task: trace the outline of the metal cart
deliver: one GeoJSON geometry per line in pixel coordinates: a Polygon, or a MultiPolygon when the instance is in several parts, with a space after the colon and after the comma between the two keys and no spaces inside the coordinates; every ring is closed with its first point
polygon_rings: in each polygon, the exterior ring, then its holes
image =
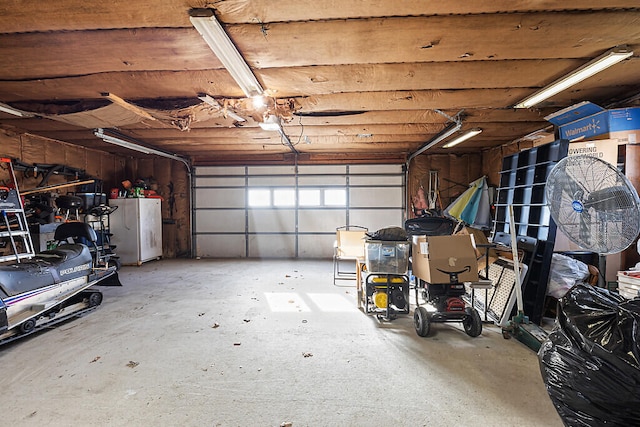
{"type": "MultiPolygon", "coordinates": [[[[429,334],[431,323],[440,322],[462,322],[466,333],[473,337],[480,335],[482,328],[482,322],[476,309],[467,305],[461,297],[466,293],[465,283],[459,280],[459,274],[465,274],[461,271],[447,273],[442,269],[439,276],[444,279],[442,283],[430,283],[418,277],[416,262],[417,253],[412,253],[412,270],[415,275],[415,297],[416,307],[414,311],[414,324],[416,332],[419,336],[425,337],[429,334]],[[436,310],[428,311],[424,305],[420,305],[420,294],[426,305],[427,304],[436,310]]],[[[443,239],[453,234],[457,223],[447,218],[439,217],[422,217],[409,220],[405,222],[405,228],[413,241],[419,236],[428,236],[443,239]]]]}
{"type": "Polygon", "coordinates": [[[429,335],[431,323],[454,322],[461,322],[466,333],[472,337],[476,337],[480,335],[482,331],[482,321],[478,312],[475,308],[466,305],[461,297],[466,293],[465,284],[457,281],[457,278],[452,277],[450,283],[428,283],[420,279],[416,279],[417,283],[415,288],[416,296],[416,307],[414,311],[414,326],[417,334],[422,337],[429,335]],[[419,305],[419,293],[421,289],[423,297],[426,302],[435,308],[435,312],[430,312],[423,306],[419,305]]]}

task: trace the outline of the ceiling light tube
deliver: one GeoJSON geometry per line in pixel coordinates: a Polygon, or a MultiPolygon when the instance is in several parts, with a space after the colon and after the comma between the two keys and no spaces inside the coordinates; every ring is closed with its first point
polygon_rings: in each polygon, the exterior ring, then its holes
{"type": "Polygon", "coordinates": [[[20,117],[31,117],[35,116],[35,114],[21,110],[15,108],[3,103],[0,103],[0,111],[20,117]]]}
{"type": "Polygon", "coordinates": [[[481,133],[482,129],[478,128],[474,128],[467,131],[461,135],[447,143],[442,147],[445,148],[450,148],[461,143],[462,142],[467,140],[481,133]]]}
{"type": "Polygon", "coordinates": [[[456,122],[443,130],[436,136],[424,145],[411,155],[409,156],[408,161],[410,161],[417,156],[421,154],[428,149],[442,141],[450,136],[456,132],[461,128],[462,124],[461,122],[456,122]]]}
{"type": "MultiPolygon", "coordinates": [[[[218,109],[223,110],[223,107],[213,98],[207,94],[198,94],[198,98],[202,101],[218,109]]],[[[224,109],[223,113],[227,116],[239,122],[243,122],[247,120],[228,109],[224,109]]]]}
{"type": "Polygon", "coordinates": [[[123,139],[125,136],[111,130],[100,128],[96,128],[94,131],[94,135],[99,138],[108,143],[132,150],[146,154],[152,154],[178,161],[182,162],[186,166],[188,171],[190,172],[191,166],[188,160],[182,157],[138,144],[138,143],[123,139]],[[106,132],[112,133],[110,134],[104,132],[106,132]]]}
{"type": "Polygon", "coordinates": [[[537,92],[514,105],[514,108],[528,108],[539,103],[576,84],[631,56],[634,54],[627,46],[617,46],[579,68],[573,72],[553,82],[537,92]]]}
{"type": "Polygon", "coordinates": [[[190,21],[241,88],[247,97],[262,95],[264,90],[244,59],[239,52],[221,25],[216,18],[212,9],[204,8],[199,8],[190,10],[190,21]]]}

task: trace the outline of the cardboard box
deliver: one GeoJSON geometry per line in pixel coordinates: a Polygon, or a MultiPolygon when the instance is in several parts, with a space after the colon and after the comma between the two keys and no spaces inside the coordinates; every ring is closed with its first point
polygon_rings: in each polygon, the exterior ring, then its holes
{"type": "Polygon", "coordinates": [[[636,107],[606,110],[590,102],[581,102],[544,118],[557,126],[560,139],[566,139],[571,141],[603,139],[615,139],[621,144],[635,144],[640,142],[640,107],[636,107]]]}
{"type": "Polygon", "coordinates": [[[618,140],[606,139],[604,140],[597,140],[574,142],[570,142],[568,150],[568,156],[585,155],[596,157],[609,163],[612,165],[616,166],[618,161],[618,147],[619,143],[618,140]]]}
{"type": "Polygon", "coordinates": [[[479,280],[476,256],[471,235],[453,235],[449,236],[414,236],[412,244],[412,267],[413,275],[429,283],[451,283],[452,278],[459,283],[466,282],[475,282],[479,280]]]}

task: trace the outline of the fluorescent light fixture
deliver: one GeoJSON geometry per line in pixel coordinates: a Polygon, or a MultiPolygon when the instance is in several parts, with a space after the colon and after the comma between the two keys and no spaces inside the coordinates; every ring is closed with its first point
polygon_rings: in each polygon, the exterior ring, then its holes
{"type": "Polygon", "coordinates": [[[212,9],[206,8],[198,8],[190,10],[190,21],[241,88],[247,97],[262,95],[264,91],[262,87],[249,67],[221,25],[216,18],[212,9]]]}
{"type": "Polygon", "coordinates": [[[259,125],[263,130],[272,131],[277,131],[281,130],[281,126],[279,118],[275,115],[268,115],[264,120],[264,121],[259,123],[259,125]]]}
{"type": "Polygon", "coordinates": [[[190,172],[191,166],[188,160],[180,156],[155,149],[141,145],[137,142],[133,142],[130,138],[126,137],[115,131],[101,128],[94,129],[94,135],[99,138],[101,138],[104,142],[108,143],[132,150],[146,154],[152,154],[178,161],[182,162],[186,166],[188,171],[190,172]]]}
{"type": "Polygon", "coordinates": [[[573,72],[555,81],[544,88],[514,105],[514,108],[528,108],[539,103],[548,98],[586,79],[623,60],[633,55],[633,52],[626,46],[617,46],[579,68],[573,72]]]}
{"type": "Polygon", "coordinates": [[[452,140],[444,145],[443,148],[450,148],[461,143],[462,142],[467,140],[481,133],[482,129],[478,128],[474,128],[467,131],[453,140],[452,140]]]}
{"type": "Polygon", "coordinates": [[[35,114],[21,110],[15,108],[3,103],[0,103],[0,111],[20,117],[31,117],[35,116],[35,114]]]}
{"type": "Polygon", "coordinates": [[[417,156],[421,154],[425,151],[452,135],[460,129],[462,125],[462,122],[458,121],[454,123],[456,124],[451,124],[432,139],[424,145],[411,155],[409,156],[408,161],[410,161],[417,156]]]}
{"type": "MultiPolygon", "coordinates": [[[[198,98],[202,101],[218,109],[223,110],[223,107],[213,98],[207,94],[198,94],[198,98]]],[[[224,109],[224,114],[229,117],[239,122],[243,122],[247,120],[228,109],[224,109]]]]}

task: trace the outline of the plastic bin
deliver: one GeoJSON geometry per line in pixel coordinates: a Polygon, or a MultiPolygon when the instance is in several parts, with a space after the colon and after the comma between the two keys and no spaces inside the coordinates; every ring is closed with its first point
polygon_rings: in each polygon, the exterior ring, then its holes
{"type": "Polygon", "coordinates": [[[369,273],[406,274],[408,270],[408,264],[410,245],[409,241],[382,241],[370,240],[365,242],[365,252],[366,268],[369,273]]]}

